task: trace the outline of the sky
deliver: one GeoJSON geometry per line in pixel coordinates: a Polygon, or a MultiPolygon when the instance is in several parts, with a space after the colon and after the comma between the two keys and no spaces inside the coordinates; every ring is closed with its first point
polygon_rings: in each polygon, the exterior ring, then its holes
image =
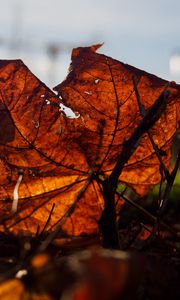
{"type": "Polygon", "coordinates": [[[98,43],[104,43],[103,47],[98,51],[102,53],[161,77],[170,80],[174,80],[180,83],[180,0],[174,0],[64,0],[0,0],[0,59],[20,58],[27,64],[31,71],[51,88],[61,82],[66,76],[70,60],[71,48],[81,46],[87,46],[98,43]]]}

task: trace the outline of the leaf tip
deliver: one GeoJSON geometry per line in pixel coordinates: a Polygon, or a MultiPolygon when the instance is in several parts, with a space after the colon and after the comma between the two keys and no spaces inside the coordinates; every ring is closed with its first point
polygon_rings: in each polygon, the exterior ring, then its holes
{"type": "Polygon", "coordinates": [[[95,52],[105,43],[101,43],[97,44],[85,47],[81,47],[75,48],[72,50],[71,59],[73,59],[80,55],[83,52],[95,52]]]}

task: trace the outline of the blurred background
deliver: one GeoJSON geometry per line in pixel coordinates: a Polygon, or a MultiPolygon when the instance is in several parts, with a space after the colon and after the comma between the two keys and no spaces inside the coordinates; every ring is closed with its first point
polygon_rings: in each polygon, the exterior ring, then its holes
{"type": "Polygon", "coordinates": [[[0,59],[20,58],[27,64],[31,71],[50,87],[52,87],[61,82],[66,76],[70,60],[71,49],[75,47],[88,45],[105,42],[100,52],[169,80],[174,80],[180,83],[180,0],[174,0],[66,0],[0,0],[0,59]]]}

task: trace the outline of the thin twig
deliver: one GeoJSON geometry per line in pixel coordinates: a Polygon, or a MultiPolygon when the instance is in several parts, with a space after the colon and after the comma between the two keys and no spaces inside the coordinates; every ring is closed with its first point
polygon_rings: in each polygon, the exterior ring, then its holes
{"type": "Polygon", "coordinates": [[[166,106],[168,91],[164,91],[158,98],[151,107],[147,110],[145,115],[131,136],[128,140],[124,142],[123,147],[123,148],[117,159],[116,165],[115,166],[110,176],[109,175],[109,179],[114,189],[115,190],[116,190],[118,182],[119,177],[125,165],[138,146],[140,142],[140,140],[144,133],[146,133],[154,124],[160,117],[161,115],[164,111],[166,106]]]}
{"type": "Polygon", "coordinates": [[[180,161],[180,148],[179,150],[176,162],[174,168],[169,177],[167,180],[167,182],[163,197],[161,204],[161,206],[159,210],[159,215],[162,215],[163,214],[165,209],[167,205],[168,199],[173,186],[174,181],[178,170],[179,169],[180,161]]]}
{"type": "Polygon", "coordinates": [[[19,196],[18,191],[19,193],[19,187],[23,178],[23,174],[19,174],[19,176],[16,184],[14,189],[13,196],[12,208],[11,209],[12,213],[16,213],[17,212],[18,204],[19,196]]]}
{"type": "Polygon", "coordinates": [[[52,214],[55,207],[55,203],[53,203],[52,207],[47,220],[43,228],[38,237],[40,239],[43,235],[51,219],[52,214]]]}
{"type": "Polygon", "coordinates": [[[47,248],[51,243],[57,236],[59,233],[60,231],[61,233],[61,228],[60,224],[57,224],[55,230],[53,230],[41,244],[38,249],[39,252],[44,251],[47,249],[47,248]]]}
{"type": "MultiPolygon", "coordinates": [[[[153,137],[151,133],[152,132],[147,131],[148,136],[155,152],[157,157],[158,158],[164,172],[166,178],[168,178],[170,176],[169,172],[164,163],[161,156],[161,152],[162,150],[158,148],[158,147],[154,141],[153,137]]],[[[137,86],[136,79],[133,77],[134,90],[135,92],[138,105],[139,109],[140,112],[142,117],[144,118],[146,111],[144,106],[141,102],[140,97],[137,86]]],[[[167,90],[168,84],[165,88],[164,93],[167,90]]]]}
{"type": "MultiPolygon", "coordinates": [[[[126,196],[122,196],[121,193],[115,192],[119,195],[118,196],[122,197],[125,201],[134,207],[141,212],[144,216],[148,218],[150,222],[152,222],[156,224],[158,219],[156,218],[158,217],[156,217],[150,213],[145,209],[144,208],[133,201],[126,196]]],[[[159,222],[162,227],[170,232],[175,236],[177,236],[177,232],[171,227],[162,221],[160,220],[159,222]]]]}
{"type": "Polygon", "coordinates": [[[105,207],[100,220],[99,223],[100,228],[103,235],[103,246],[108,248],[112,248],[116,249],[119,248],[119,237],[118,235],[117,224],[115,206],[115,194],[118,184],[119,177],[125,165],[138,146],[142,137],[154,124],[158,120],[165,109],[166,105],[168,92],[164,91],[158,98],[154,103],[147,111],[145,115],[128,140],[123,143],[122,151],[119,154],[115,166],[112,171],[109,177],[104,180],[102,184],[103,188],[103,192],[105,207]]]}

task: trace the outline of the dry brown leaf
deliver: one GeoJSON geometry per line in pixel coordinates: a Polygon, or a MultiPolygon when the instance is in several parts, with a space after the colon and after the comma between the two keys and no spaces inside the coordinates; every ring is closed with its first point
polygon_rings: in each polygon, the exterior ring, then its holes
{"type": "MultiPolygon", "coordinates": [[[[170,146],[178,125],[180,100],[180,86],[166,81],[154,76],[95,52],[100,45],[90,47],[74,49],[72,53],[72,62],[70,72],[65,81],[54,89],[59,92],[63,99],[61,100],[32,74],[21,61],[0,61],[0,201],[0,216],[1,230],[10,230],[16,233],[20,231],[36,233],[37,229],[43,230],[45,223],[49,220],[45,230],[49,232],[55,229],[58,223],[69,235],[94,234],[98,232],[97,222],[100,218],[103,208],[103,199],[98,177],[105,178],[112,170],[123,147],[123,142],[130,137],[142,118],[139,109],[134,89],[133,79],[136,79],[138,92],[143,106],[148,109],[166,88],[169,92],[166,109],[154,126],[150,130],[154,140],[163,153],[162,160],[169,169],[170,156],[170,146]],[[79,113],[81,117],[72,119],[66,117],[64,113],[59,111],[59,105],[61,101],[74,111],[79,113]],[[13,199],[18,200],[17,213],[11,213],[13,199]]],[[[144,134],[138,147],[125,166],[119,180],[125,182],[140,194],[142,194],[161,179],[159,169],[160,164],[147,134],[144,134]]],[[[17,203],[14,204],[13,211],[15,211],[17,203]]]]}

